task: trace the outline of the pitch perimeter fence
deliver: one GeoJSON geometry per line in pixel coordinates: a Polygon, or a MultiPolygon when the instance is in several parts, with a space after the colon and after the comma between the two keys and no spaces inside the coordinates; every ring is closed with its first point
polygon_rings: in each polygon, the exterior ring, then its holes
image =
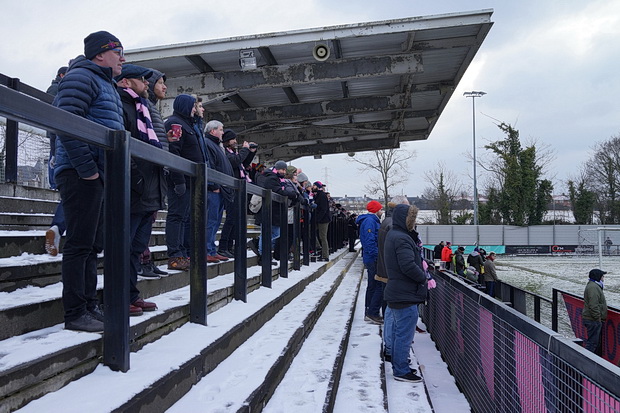
{"type": "Polygon", "coordinates": [[[431,335],[461,389],[469,401],[474,412],[620,412],[620,368],[595,355],[569,339],[536,322],[509,305],[492,298],[473,286],[447,272],[433,271],[438,287],[430,291],[428,303],[424,307],[422,314],[431,335]]]}

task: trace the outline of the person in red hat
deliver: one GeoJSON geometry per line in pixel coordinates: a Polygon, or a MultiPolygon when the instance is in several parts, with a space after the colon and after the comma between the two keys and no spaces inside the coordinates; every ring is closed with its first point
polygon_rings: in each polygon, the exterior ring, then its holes
{"type": "Polygon", "coordinates": [[[382,214],[383,207],[378,201],[372,200],[366,206],[368,213],[359,216],[356,221],[359,228],[359,236],[363,250],[363,261],[367,271],[367,277],[368,279],[365,300],[365,320],[374,324],[382,324],[383,320],[380,314],[380,310],[383,298],[383,283],[375,279],[377,270],[378,250],[378,235],[381,222],[380,218],[382,214]]]}

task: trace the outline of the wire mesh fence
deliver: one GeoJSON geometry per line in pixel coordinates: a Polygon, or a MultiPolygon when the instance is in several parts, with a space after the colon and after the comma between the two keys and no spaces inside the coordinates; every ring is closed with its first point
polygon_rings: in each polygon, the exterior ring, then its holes
{"type": "MultiPolygon", "coordinates": [[[[21,185],[45,188],[49,188],[49,175],[48,164],[50,149],[50,143],[44,131],[28,128],[30,129],[20,129],[18,139],[17,168],[17,184],[21,185]]],[[[5,173],[6,155],[6,123],[5,119],[0,118],[0,183],[6,183],[5,173]]]]}
{"type": "Polygon", "coordinates": [[[514,310],[453,278],[437,272],[437,288],[432,290],[429,300],[423,311],[425,321],[433,338],[461,389],[476,412],[620,412],[620,377],[618,368],[514,310]]]}

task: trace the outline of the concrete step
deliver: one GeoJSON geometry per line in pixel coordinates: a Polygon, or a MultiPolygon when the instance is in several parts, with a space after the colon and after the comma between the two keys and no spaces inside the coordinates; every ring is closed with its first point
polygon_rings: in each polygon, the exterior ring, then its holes
{"type": "MultiPolygon", "coordinates": [[[[272,335],[284,325],[280,319],[268,324],[276,316],[282,317],[282,309],[300,319],[296,327],[286,329],[290,337],[286,340],[283,349],[264,347],[267,351],[275,354],[276,360],[262,384],[254,391],[251,404],[258,406],[279,380],[306,337],[330,300],[346,271],[341,271],[315,288],[316,281],[321,282],[329,269],[340,264],[338,258],[347,255],[346,251],[328,263],[314,263],[309,271],[292,272],[287,279],[277,279],[276,275],[271,289],[258,288],[260,275],[248,278],[248,304],[237,301],[231,304],[233,273],[219,277],[209,283],[214,289],[209,292],[209,326],[187,324],[189,287],[152,298],[161,308],[154,314],[130,318],[132,343],[131,368],[127,373],[113,372],[102,366],[97,367],[96,360],[101,354],[101,335],[75,332],[85,342],[78,345],[64,347],[49,354],[13,367],[0,377],[1,412],[8,412],[23,406],[23,411],[41,411],[60,402],[65,412],[89,410],[94,411],[144,411],[163,412],[185,395],[199,379],[205,376],[208,383],[211,373],[259,330],[267,330],[261,335],[272,335]],[[311,302],[319,289],[324,289],[319,301],[311,302]],[[87,392],[76,390],[85,386],[91,390],[87,392]],[[148,351],[142,348],[149,342],[148,351]],[[25,371],[19,376],[14,376],[20,371],[25,371]],[[72,402],[66,404],[67,396],[72,402]]],[[[47,335],[70,333],[55,326],[47,335]]],[[[58,337],[56,341],[68,343],[76,339],[58,337]]],[[[36,343],[29,337],[23,337],[27,343],[36,343]]],[[[24,352],[38,354],[24,347],[24,352]]],[[[4,351],[0,341],[0,354],[4,351]]]]}

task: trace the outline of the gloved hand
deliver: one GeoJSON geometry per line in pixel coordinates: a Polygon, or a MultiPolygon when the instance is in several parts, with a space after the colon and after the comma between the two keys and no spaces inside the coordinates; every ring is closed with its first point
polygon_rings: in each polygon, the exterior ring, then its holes
{"type": "Polygon", "coordinates": [[[436,281],[433,279],[429,279],[427,283],[427,287],[429,290],[435,288],[436,288],[436,281]]]}
{"type": "Polygon", "coordinates": [[[184,183],[180,184],[176,184],[174,187],[174,191],[179,197],[185,194],[186,190],[186,184],[184,183]]]}

